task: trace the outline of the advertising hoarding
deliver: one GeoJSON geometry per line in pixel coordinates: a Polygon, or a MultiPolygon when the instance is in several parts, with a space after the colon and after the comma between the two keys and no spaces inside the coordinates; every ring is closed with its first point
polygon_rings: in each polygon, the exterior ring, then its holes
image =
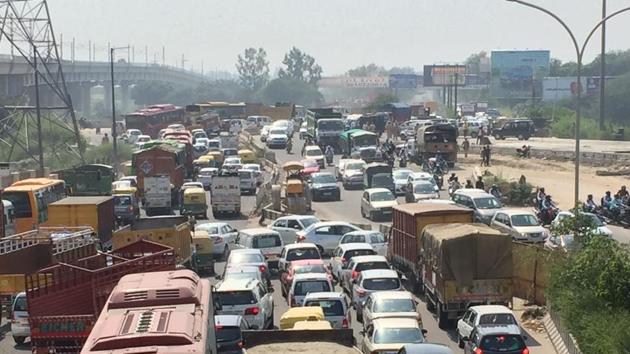
{"type": "Polygon", "coordinates": [[[542,79],[549,74],[550,51],[546,50],[527,50],[523,51],[492,51],[491,56],[491,95],[495,98],[503,98],[526,99],[535,96],[539,96],[542,89],[542,79]]]}
{"type": "MultiPolygon", "coordinates": [[[[544,102],[553,102],[573,98],[577,93],[578,86],[577,83],[577,77],[546,77],[543,79],[542,98],[544,102]]],[[[600,90],[600,77],[582,77],[581,80],[582,94],[585,96],[590,96],[599,94],[600,90]]],[[[607,82],[615,77],[606,77],[607,82]]]]}
{"type": "Polygon", "coordinates": [[[389,87],[396,89],[413,89],[417,88],[420,82],[421,77],[417,75],[413,74],[391,74],[389,77],[389,87]]]}
{"type": "Polygon", "coordinates": [[[457,85],[462,86],[466,84],[466,65],[424,65],[424,87],[436,86],[455,85],[455,78],[457,75],[457,85]]]}

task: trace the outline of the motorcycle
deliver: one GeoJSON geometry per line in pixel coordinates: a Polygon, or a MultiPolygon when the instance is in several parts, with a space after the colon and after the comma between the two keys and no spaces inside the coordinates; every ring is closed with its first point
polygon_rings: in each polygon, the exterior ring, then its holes
{"type": "Polygon", "coordinates": [[[333,154],[331,153],[327,153],[325,157],[327,165],[330,166],[332,166],[333,162],[333,154]]]}
{"type": "Polygon", "coordinates": [[[559,211],[559,209],[555,207],[554,208],[542,209],[535,208],[535,212],[538,219],[541,224],[542,225],[550,225],[551,223],[556,217],[559,211]]]}
{"type": "Polygon", "coordinates": [[[440,191],[441,189],[442,191],[443,181],[443,176],[439,174],[434,174],[433,177],[440,191]]]}
{"type": "Polygon", "coordinates": [[[290,142],[286,144],[286,150],[287,154],[291,154],[292,152],[292,142],[291,144],[290,142]]]}
{"type": "Polygon", "coordinates": [[[449,196],[452,196],[457,190],[462,188],[461,184],[458,182],[453,181],[449,183],[449,187],[448,190],[449,196]]]}

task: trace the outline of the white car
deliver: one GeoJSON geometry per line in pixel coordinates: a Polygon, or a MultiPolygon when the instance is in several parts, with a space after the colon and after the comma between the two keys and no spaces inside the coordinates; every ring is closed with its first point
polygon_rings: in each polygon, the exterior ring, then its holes
{"type": "Polygon", "coordinates": [[[353,187],[361,188],[363,185],[364,175],[363,177],[363,172],[367,166],[366,162],[362,160],[350,159],[352,160],[346,160],[346,162],[341,173],[341,180],[343,185],[346,190],[353,187]]]}
{"type": "Polygon", "coordinates": [[[357,314],[357,319],[362,322],[363,312],[363,306],[368,296],[374,292],[383,291],[400,291],[404,289],[396,271],[391,269],[370,269],[362,271],[355,281],[353,281],[351,292],[352,302],[357,314]]]}
{"type": "Polygon", "coordinates": [[[363,326],[364,331],[371,325],[373,321],[382,318],[408,318],[415,319],[422,328],[422,321],[421,316],[417,309],[417,303],[413,295],[407,291],[378,291],[370,294],[364,304],[362,312],[363,326]]]}
{"type": "Polygon", "coordinates": [[[372,188],[364,191],[362,196],[360,209],[362,216],[371,220],[376,220],[377,218],[384,219],[391,219],[393,212],[393,207],[399,204],[394,194],[389,189],[383,188],[372,188]]]}
{"type": "Polygon", "coordinates": [[[430,182],[434,187],[434,190],[439,193],[439,188],[436,183],[435,180],[431,174],[424,172],[413,172],[408,176],[407,185],[407,189],[411,188],[414,182],[419,181],[426,181],[430,182]]]}
{"type": "Polygon", "coordinates": [[[337,279],[340,279],[341,270],[347,268],[347,267],[351,259],[356,256],[376,255],[376,252],[370,244],[364,243],[348,243],[346,244],[340,244],[333,252],[330,263],[333,276],[337,279]]]}
{"type": "Polygon", "coordinates": [[[258,180],[255,172],[251,170],[243,169],[238,169],[238,173],[240,181],[240,190],[242,194],[255,195],[257,188],[258,184],[258,180]]]}
{"type": "Polygon", "coordinates": [[[268,329],[273,328],[274,322],[274,306],[272,293],[268,292],[262,283],[255,279],[234,279],[220,282],[217,286],[215,292],[215,296],[221,305],[221,309],[217,311],[217,315],[239,315],[245,318],[251,329],[268,329]]]}
{"type": "Polygon", "coordinates": [[[217,257],[221,257],[227,259],[229,252],[229,244],[234,243],[238,234],[238,230],[235,229],[227,223],[221,222],[217,222],[213,223],[195,224],[195,231],[206,231],[209,235],[213,242],[213,249],[212,253],[217,257]]]}
{"type": "Polygon", "coordinates": [[[224,269],[224,270],[232,266],[237,265],[247,265],[259,267],[260,271],[264,275],[268,285],[272,284],[271,283],[271,276],[268,264],[266,259],[262,253],[260,249],[234,249],[230,251],[224,269]]]}
{"type": "Polygon", "coordinates": [[[278,218],[272,222],[268,227],[280,233],[285,243],[294,242],[297,238],[297,232],[301,231],[307,228],[311,225],[320,222],[317,218],[311,215],[289,215],[278,218]]]}
{"type": "Polygon", "coordinates": [[[321,307],[324,313],[325,320],[330,322],[331,326],[335,329],[345,329],[350,328],[351,321],[350,308],[347,298],[344,293],[328,292],[313,292],[315,293],[310,293],[304,298],[303,306],[314,306],[321,307]]]}
{"type": "Polygon", "coordinates": [[[349,244],[356,243],[365,243],[370,244],[377,254],[383,256],[387,256],[388,243],[382,233],[378,231],[364,230],[360,231],[356,231],[350,232],[344,235],[341,239],[339,245],[349,244]]]}
{"type": "Polygon", "coordinates": [[[297,232],[297,236],[298,242],[307,242],[315,244],[319,249],[321,254],[330,254],[337,246],[342,236],[349,232],[362,230],[360,228],[347,222],[341,221],[331,221],[327,222],[321,222],[310,225],[309,227],[302,231],[297,232]]]}
{"type": "Polygon", "coordinates": [[[305,151],[304,156],[305,158],[317,161],[317,162],[321,169],[325,168],[325,158],[323,153],[319,146],[314,145],[310,145],[305,147],[305,151]]]}
{"type": "Polygon", "coordinates": [[[214,277],[215,279],[223,281],[235,280],[242,279],[250,280],[251,279],[255,279],[261,282],[267,292],[271,292],[271,287],[267,286],[264,274],[261,272],[260,268],[255,266],[249,265],[233,265],[225,268],[223,275],[214,277]]]}
{"type": "Polygon", "coordinates": [[[304,260],[317,259],[321,259],[321,255],[317,246],[311,243],[296,243],[286,244],[280,254],[280,257],[278,263],[278,267],[279,271],[283,272],[287,270],[289,265],[293,261],[304,260]]]}
{"type": "Polygon", "coordinates": [[[207,167],[200,169],[197,176],[197,181],[201,183],[202,183],[204,189],[206,190],[210,190],[211,188],[212,182],[212,178],[217,175],[219,171],[218,168],[212,167],[207,167]]]}
{"type": "Polygon", "coordinates": [[[126,133],[127,139],[127,143],[131,144],[135,144],[137,141],[139,136],[143,135],[141,131],[137,129],[127,129],[126,133]]]}
{"type": "Polygon", "coordinates": [[[202,183],[200,182],[185,182],[181,187],[180,189],[182,192],[186,189],[193,188],[199,188],[203,189],[204,188],[202,183]]]}
{"type": "Polygon", "coordinates": [[[287,135],[287,136],[292,137],[294,133],[293,122],[289,120],[277,120],[272,123],[272,127],[275,128],[281,128],[285,130],[287,135]]]}
{"type": "Polygon", "coordinates": [[[195,145],[197,145],[197,144],[205,146],[207,148],[210,146],[208,145],[210,140],[206,137],[200,137],[195,139],[195,145]]]}
{"type": "Polygon", "coordinates": [[[299,138],[301,139],[305,139],[307,134],[307,122],[303,122],[300,127],[299,134],[299,138]]]}
{"type": "Polygon", "coordinates": [[[395,194],[398,196],[404,195],[405,193],[409,175],[413,173],[413,171],[408,169],[397,169],[392,172],[392,176],[394,180],[395,188],[395,194]]]}
{"type": "Polygon", "coordinates": [[[293,282],[290,289],[289,288],[287,299],[289,307],[302,306],[304,300],[307,294],[318,292],[332,292],[334,288],[327,274],[321,273],[300,273],[294,275],[293,282]]]}
{"type": "Polygon", "coordinates": [[[416,181],[406,187],[405,198],[406,203],[416,203],[422,200],[439,199],[439,192],[436,192],[434,186],[431,182],[424,180],[419,180],[421,181],[416,181]]]}
{"type": "MultiPolygon", "coordinates": [[[[582,215],[590,218],[597,229],[593,230],[594,234],[611,238],[613,235],[612,231],[607,227],[605,223],[601,221],[597,215],[590,213],[582,213],[582,215]]],[[[558,225],[564,219],[568,217],[574,217],[573,213],[566,211],[561,211],[552,222],[552,226],[558,225]]]]}
{"type": "Polygon", "coordinates": [[[244,249],[256,249],[261,251],[265,258],[269,267],[277,269],[280,255],[284,245],[279,233],[273,230],[266,228],[253,228],[240,230],[234,244],[235,249],[243,248],[244,249]]]}
{"type": "Polygon", "coordinates": [[[251,163],[249,164],[244,164],[241,169],[253,171],[255,175],[256,180],[258,184],[262,184],[264,181],[263,171],[262,170],[260,164],[251,163]]]}
{"type": "Polygon", "coordinates": [[[16,344],[21,345],[24,343],[26,338],[30,336],[29,315],[27,305],[27,298],[25,292],[21,292],[16,295],[11,304],[11,318],[10,325],[11,333],[16,344]]]}
{"type": "Polygon", "coordinates": [[[380,269],[383,270],[392,270],[390,265],[385,256],[373,255],[371,256],[358,256],[351,258],[348,266],[341,271],[339,282],[341,287],[351,294],[353,284],[363,271],[368,270],[380,269]]]}
{"type": "Polygon", "coordinates": [[[401,348],[405,345],[425,342],[424,333],[426,333],[419,325],[415,319],[405,318],[384,318],[375,320],[372,324],[366,328],[361,350],[363,354],[382,353],[398,353],[401,348]]]}
{"type": "Polygon", "coordinates": [[[473,306],[468,309],[462,318],[457,321],[457,340],[460,348],[464,348],[464,343],[463,338],[470,337],[471,334],[474,328],[478,326],[491,326],[518,325],[518,323],[512,311],[505,306],[497,305],[481,305],[477,306],[473,306]]]}
{"type": "Polygon", "coordinates": [[[208,150],[211,151],[220,151],[222,148],[222,144],[220,139],[209,139],[208,142],[208,150]]]}
{"type": "Polygon", "coordinates": [[[268,148],[285,148],[289,139],[289,136],[285,128],[278,127],[272,126],[269,131],[268,135],[266,139],[266,144],[268,148]]]}
{"type": "Polygon", "coordinates": [[[266,125],[261,128],[260,137],[261,142],[266,142],[267,138],[269,134],[270,128],[271,130],[271,125],[266,125]]]}
{"type": "Polygon", "coordinates": [[[135,149],[139,150],[143,149],[146,143],[150,141],[151,141],[151,137],[148,135],[138,135],[135,143],[134,146],[135,149]]]}
{"type": "Polygon", "coordinates": [[[514,240],[523,242],[542,243],[549,236],[549,232],[545,228],[541,226],[536,216],[532,211],[526,210],[513,209],[511,210],[501,210],[495,213],[490,224],[493,227],[511,236],[514,240]]]}

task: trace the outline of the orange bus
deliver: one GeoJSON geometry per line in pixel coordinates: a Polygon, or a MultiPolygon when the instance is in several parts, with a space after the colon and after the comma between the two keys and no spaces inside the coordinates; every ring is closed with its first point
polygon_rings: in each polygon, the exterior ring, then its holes
{"type": "Polygon", "coordinates": [[[32,230],[48,220],[48,205],[64,198],[67,196],[66,191],[65,182],[62,180],[46,178],[32,178],[16,182],[4,190],[3,195],[3,199],[10,201],[14,207],[15,227],[15,232],[20,233],[32,230]]]}

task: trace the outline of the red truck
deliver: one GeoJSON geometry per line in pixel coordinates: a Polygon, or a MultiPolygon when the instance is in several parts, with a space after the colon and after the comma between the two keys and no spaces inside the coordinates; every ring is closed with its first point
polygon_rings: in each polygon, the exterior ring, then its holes
{"type": "Polygon", "coordinates": [[[127,274],[146,272],[176,270],[176,255],[172,248],[145,240],[141,240],[110,253],[102,253],[78,260],[72,264],[61,263],[45,268],[26,276],[26,294],[28,305],[32,350],[36,354],[67,352],[75,353],[80,351],[108,297],[120,279],[127,274]]]}
{"type": "Polygon", "coordinates": [[[138,180],[138,189],[141,196],[144,196],[144,178],[148,177],[169,175],[173,188],[173,193],[176,195],[183,183],[186,173],[186,155],[185,150],[175,144],[159,144],[146,149],[134,153],[132,160],[132,165],[138,180]]]}

